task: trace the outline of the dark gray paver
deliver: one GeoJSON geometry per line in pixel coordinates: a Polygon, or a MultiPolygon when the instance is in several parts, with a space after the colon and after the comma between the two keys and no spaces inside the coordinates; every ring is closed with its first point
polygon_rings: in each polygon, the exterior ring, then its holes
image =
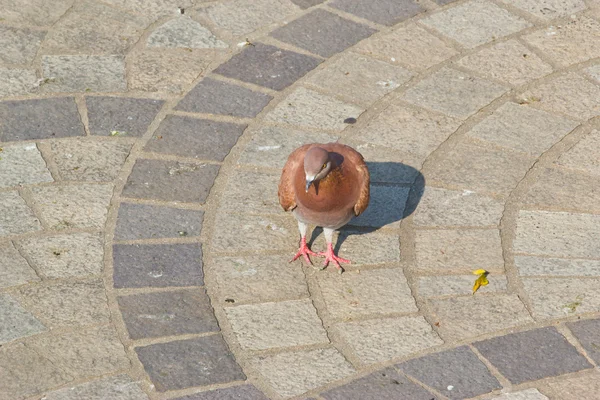
{"type": "Polygon", "coordinates": [[[127,197],[152,199],[168,201],[191,202],[205,202],[220,167],[216,165],[182,163],[167,161],[141,159],[137,160],[123,190],[123,196],[127,197]]]}
{"type": "Polygon", "coordinates": [[[202,249],[200,244],[160,244],[156,245],[113,245],[114,271],[114,284],[115,288],[186,286],[203,285],[202,249]]]}
{"type": "Polygon", "coordinates": [[[93,97],[86,97],[86,103],[88,111],[89,127],[91,135],[102,135],[106,136],[110,135],[112,131],[116,131],[124,133],[128,136],[140,136],[144,134],[151,123],[154,119],[164,103],[162,100],[112,97],[106,96],[95,96],[93,97]]]}
{"type": "Polygon", "coordinates": [[[326,0],[291,0],[294,4],[298,5],[300,8],[305,9],[322,3],[326,0]]]}
{"type": "Polygon", "coordinates": [[[186,117],[169,115],[161,124],[152,138],[146,145],[145,150],[150,151],[217,161],[223,161],[247,126],[238,124],[186,117]]]}
{"type": "Polygon", "coordinates": [[[371,0],[367,2],[360,0],[336,0],[328,4],[333,7],[341,10],[372,21],[378,23],[390,26],[407,19],[425,10],[412,0],[371,0]]]}
{"type": "Polygon", "coordinates": [[[390,400],[432,400],[434,397],[431,393],[400,375],[392,368],[387,368],[351,382],[343,386],[335,388],[322,394],[321,397],[330,400],[358,400],[367,399],[390,400]]]}
{"type": "Polygon", "coordinates": [[[205,78],[197,85],[179,102],[175,108],[177,110],[196,113],[207,113],[252,118],[256,116],[272,99],[273,97],[264,93],[258,92],[239,86],[209,78],[205,78]]]}
{"type": "Polygon", "coordinates": [[[344,19],[334,14],[321,9],[317,9],[310,13],[305,15],[274,31],[270,35],[275,38],[284,42],[289,43],[324,57],[329,57],[344,50],[376,32],[377,31],[367,26],[344,19]]]}
{"type": "Polygon", "coordinates": [[[246,377],[230,352],[220,334],[206,337],[150,345],[136,348],[136,352],[146,371],[159,392],[197,386],[228,382],[238,380],[244,380],[246,377]]]}
{"type": "Polygon", "coordinates": [[[553,326],[519,333],[510,334],[475,343],[474,345],[511,383],[516,384],[574,372],[593,367],[553,326]]]}
{"type": "Polygon", "coordinates": [[[502,387],[496,379],[492,376],[487,368],[467,346],[462,346],[451,350],[429,355],[400,364],[398,368],[436,390],[451,399],[460,399],[474,397],[502,387]],[[453,390],[448,390],[449,386],[453,390]]]}
{"type": "Polygon", "coordinates": [[[216,320],[208,296],[203,288],[196,289],[142,294],[118,297],[118,303],[130,337],[135,339],[196,333],[213,332],[220,331],[216,320]]]}
{"type": "Polygon", "coordinates": [[[6,141],[29,140],[64,137],[81,136],[85,135],[84,129],[74,99],[70,97],[37,99],[18,101],[6,101],[0,103],[0,141],[6,141]]]}
{"type": "Polygon", "coordinates": [[[175,400],[268,400],[268,398],[261,392],[253,386],[248,384],[228,388],[212,390],[194,394],[174,399],[175,400]]]}
{"type": "Polygon", "coordinates": [[[600,364],[600,319],[594,319],[592,320],[582,320],[567,324],[570,329],[585,349],[590,357],[597,363],[600,364]]]}
{"type": "Polygon", "coordinates": [[[322,61],[316,58],[285,50],[273,46],[257,43],[253,46],[248,46],[241,52],[235,55],[228,61],[217,68],[214,72],[221,75],[276,90],[281,90],[291,85],[297,80],[316,67],[322,61]]]}
{"type": "Polygon", "coordinates": [[[154,238],[165,238],[195,236],[199,236],[201,231],[204,212],[201,210],[190,210],[150,205],[126,203],[121,203],[119,210],[115,232],[115,238],[118,240],[130,240],[154,238]]]}

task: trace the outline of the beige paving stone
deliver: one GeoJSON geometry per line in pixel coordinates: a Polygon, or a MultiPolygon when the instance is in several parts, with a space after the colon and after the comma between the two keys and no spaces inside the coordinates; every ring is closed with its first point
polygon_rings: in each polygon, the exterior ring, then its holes
{"type": "MultiPolygon", "coordinates": [[[[445,275],[423,276],[417,278],[417,293],[419,297],[429,298],[434,297],[452,295],[467,295],[472,294],[472,290],[474,282],[477,276],[471,274],[467,275],[445,275]]],[[[481,286],[477,293],[489,293],[506,292],[507,288],[507,283],[506,276],[492,273],[488,277],[489,284],[485,286],[481,286]]]]}
{"type": "Polygon", "coordinates": [[[523,37],[526,42],[538,48],[560,65],[564,67],[589,60],[600,56],[600,47],[597,45],[600,34],[600,22],[584,16],[581,16],[558,25],[553,25],[546,28],[523,37]]]}
{"type": "Polygon", "coordinates": [[[130,363],[123,346],[119,339],[116,331],[111,326],[103,326],[89,329],[76,331],[29,340],[27,345],[48,358],[56,366],[71,376],[81,378],[106,374],[118,370],[130,368],[130,363]]]}
{"type": "Polygon", "coordinates": [[[262,350],[325,343],[329,343],[327,335],[310,299],[297,300],[245,305],[225,308],[226,314],[241,347],[246,350],[262,350]]]}
{"type": "Polygon", "coordinates": [[[99,55],[60,55],[56,56],[42,56],[43,83],[40,87],[40,91],[47,93],[66,92],[117,92],[126,90],[126,80],[125,61],[122,56],[109,55],[105,56],[99,55]]]}
{"type": "Polygon", "coordinates": [[[380,228],[380,227],[393,228],[398,228],[403,217],[410,189],[409,187],[381,185],[370,184],[370,195],[369,204],[366,210],[360,215],[352,219],[349,224],[353,226],[358,226],[380,228]]]}
{"type": "Polygon", "coordinates": [[[147,49],[131,57],[128,61],[130,68],[127,76],[129,89],[151,92],[172,93],[182,93],[187,90],[194,80],[202,75],[211,62],[211,57],[201,50],[169,49],[147,49]]]}
{"type": "Polygon", "coordinates": [[[529,298],[532,304],[534,315],[539,318],[558,318],[580,313],[593,312],[597,311],[600,307],[600,280],[587,278],[524,278],[522,281],[529,298]]]}
{"type": "Polygon", "coordinates": [[[186,12],[190,12],[188,8],[199,2],[192,0],[106,0],[105,3],[121,8],[129,10],[138,14],[145,14],[154,19],[165,16],[177,16],[181,15],[180,8],[183,8],[186,12]]]}
{"type": "Polygon", "coordinates": [[[0,19],[17,24],[23,24],[37,26],[49,26],[54,24],[73,4],[75,0],[58,0],[50,3],[45,0],[28,0],[26,3],[20,0],[0,0],[0,19]]]}
{"type": "Polygon", "coordinates": [[[567,400],[579,398],[581,399],[600,400],[600,372],[596,371],[590,374],[576,376],[568,378],[556,379],[555,381],[546,383],[550,387],[555,395],[557,400],[567,400]]]}
{"type": "Polygon", "coordinates": [[[261,356],[254,358],[250,362],[266,380],[269,385],[280,395],[286,397],[296,396],[315,388],[336,380],[341,379],[353,374],[355,370],[338,351],[332,348],[320,349],[287,353],[282,353],[272,356],[261,356]]]}
{"type": "Polygon", "coordinates": [[[0,236],[20,234],[24,233],[37,231],[42,229],[39,221],[31,210],[20,196],[17,191],[0,192],[0,236]]]}
{"type": "Polygon", "coordinates": [[[286,128],[274,127],[264,127],[259,131],[254,133],[250,141],[246,146],[241,155],[238,161],[239,164],[245,164],[282,169],[289,156],[296,148],[308,143],[328,143],[337,141],[338,136],[322,133],[317,133],[286,128]]]}
{"type": "Polygon", "coordinates": [[[457,64],[465,68],[481,73],[490,78],[498,80],[518,86],[522,85],[549,74],[553,71],[552,67],[516,40],[507,40],[509,41],[499,43],[489,48],[485,48],[478,52],[467,56],[457,61],[457,64]]]}
{"type": "Polygon", "coordinates": [[[425,349],[442,344],[442,341],[423,317],[405,317],[342,323],[337,324],[333,327],[353,351],[363,364],[368,364],[386,361],[416,353],[425,349]]]}
{"type": "Polygon", "coordinates": [[[583,212],[600,211],[600,183],[597,176],[587,174],[579,172],[552,168],[546,168],[536,180],[529,190],[527,194],[523,199],[523,203],[538,206],[582,211],[583,212]]]}
{"type": "Polygon", "coordinates": [[[45,393],[45,400],[78,400],[82,399],[91,400],[102,400],[106,399],[119,400],[149,400],[148,396],[143,392],[138,383],[133,381],[128,375],[118,375],[116,376],[94,381],[83,383],[72,387],[68,387],[47,393],[45,393]]]}
{"type": "Polygon", "coordinates": [[[420,272],[443,272],[455,271],[470,272],[476,269],[484,269],[498,272],[504,270],[504,263],[502,247],[499,230],[495,229],[478,230],[466,230],[417,230],[415,238],[416,269],[420,272]]]}
{"type": "Polygon", "coordinates": [[[230,0],[217,3],[198,9],[198,15],[209,20],[220,29],[234,36],[238,36],[250,33],[259,28],[281,20],[294,13],[301,10],[288,0],[257,0],[250,2],[239,0],[230,0]]]}
{"type": "Polygon", "coordinates": [[[437,159],[435,163],[431,163],[425,174],[430,180],[459,187],[480,193],[497,194],[508,196],[536,160],[536,158],[520,153],[502,150],[464,140],[437,159]]]}
{"type": "Polygon", "coordinates": [[[350,52],[342,55],[337,61],[309,77],[306,82],[310,84],[337,95],[342,95],[359,102],[367,107],[388,93],[396,89],[408,81],[413,77],[413,73],[399,66],[392,65],[369,57],[350,52]]]}
{"type": "Polygon", "coordinates": [[[546,255],[564,257],[596,258],[600,252],[600,245],[596,239],[600,233],[600,216],[596,215],[564,212],[532,211],[522,211],[518,213],[516,237],[514,244],[514,251],[538,255],[546,255]]]}
{"type": "Polygon", "coordinates": [[[557,276],[595,276],[600,277],[600,260],[548,258],[545,257],[524,256],[518,255],[513,259],[518,269],[519,275],[524,276],[534,276],[538,275],[557,276]]]}
{"type": "Polygon", "coordinates": [[[458,128],[460,124],[459,120],[430,112],[411,108],[397,103],[385,109],[365,126],[352,134],[353,138],[380,146],[387,147],[397,150],[408,163],[418,168],[425,159],[430,154],[458,128]]]}
{"type": "Polygon", "coordinates": [[[84,181],[113,181],[116,177],[130,152],[132,145],[117,140],[105,141],[107,140],[95,141],[83,139],[75,139],[77,140],[59,141],[55,141],[51,143],[52,152],[60,174],[63,180],[84,181]]]}
{"type": "Polygon", "coordinates": [[[370,143],[361,142],[350,139],[343,139],[339,141],[352,147],[362,154],[368,166],[370,177],[370,182],[373,184],[379,183],[396,184],[412,184],[420,173],[417,168],[420,168],[419,162],[409,161],[413,158],[389,147],[383,147],[370,143]]]}
{"type": "Polygon", "coordinates": [[[600,175],[600,159],[597,155],[596,149],[600,148],[600,131],[596,130],[593,130],[572,147],[560,156],[556,163],[569,168],[581,170],[594,175],[600,175]]]}
{"type": "Polygon", "coordinates": [[[503,395],[493,397],[489,400],[550,400],[546,396],[540,393],[537,389],[533,388],[534,389],[528,389],[520,391],[502,394],[503,395]]]}
{"type": "Polygon", "coordinates": [[[301,87],[299,87],[281,102],[270,112],[265,117],[266,121],[274,122],[301,127],[306,127],[320,129],[341,131],[348,125],[343,121],[348,118],[358,118],[364,110],[354,105],[346,103],[329,96],[323,95],[314,91],[301,87]]]}
{"type": "Polygon", "coordinates": [[[567,73],[539,86],[532,89],[522,94],[519,98],[522,102],[535,104],[536,106],[552,113],[559,113],[579,119],[584,120],[600,115],[600,88],[582,77],[574,73],[567,73]]]}
{"type": "Polygon", "coordinates": [[[38,86],[38,78],[34,69],[14,68],[10,68],[0,67],[0,97],[23,95],[35,91],[38,86]]]}
{"type": "Polygon", "coordinates": [[[368,39],[362,42],[357,46],[361,50],[385,58],[390,62],[395,63],[400,63],[412,69],[420,71],[436,65],[457,54],[456,50],[437,37],[431,34],[419,26],[413,23],[409,23],[399,28],[388,34],[374,38],[368,39]]]}
{"type": "Polygon", "coordinates": [[[278,200],[278,188],[280,177],[280,173],[272,173],[258,172],[236,169],[231,172],[225,188],[221,197],[220,208],[224,211],[239,208],[242,204],[246,213],[269,214],[278,214],[284,212],[278,200]]]}
{"type": "Polygon", "coordinates": [[[432,227],[439,226],[498,226],[504,209],[503,203],[492,198],[480,195],[468,190],[460,191],[437,188],[427,186],[425,189],[415,212],[413,221],[415,225],[432,227]]]}
{"type": "Polygon", "coordinates": [[[0,387],[0,400],[11,400],[22,399],[57,386],[62,385],[74,379],[56,366],[48,359],[40,355],[35,351],[22,343],[18,343],[13,346],[6,346],[0,347],[0,381],[3,383],[0,387]]]}
{"type": "Polygon", "coordinates": [[[24,287],[19,290],[20,299],[25,302],[27,307],[37,313],[43,323],[51,329],[59,327],[76,327],[91,324],[109,323],[109,312],[103,284],[101,280],[92,280],[90,281],[80,281],[71,283],[63,282],[36,285],[24,287]]]}
{"type": "MultiPolygon", "coordinates": [[[[394,263],[398,262],[400,258],[399,237],[395,235],[376,232],[366,233],[349,228],[345,228],[334,242],[335,249],[339,246],[339,250],[336,254],[340,255],[340,257],[350,259],[353,266],[372,265],[386,263],[394,263]]],[[[322,234],[313,246],[314,251],[318,250],[323,251],[326,249],[326,243],[322,234]]],[[[319,259],[315,259],[315,265],[320,264],[319,259]]]]}
{"type": "Polygon", "coordinates": [[[19,253],[10,241],[0,242],[0,288],[23,285],[31,282],[35,282],[40,280],[35,271],[30,267],[28,263],[19,253]]]}
{"type": "Polygon", "coordinates": [[[0,153],[0,188],[8,188],[8,187],[25,185],[48,182],[52,182],[53,179],[40,152],[35,144],[26,144],[24,145],[18,145],[3,147],[0,153]]]}
{"type": "Polygon", "coordinates": [[[228,48],[227,44],[219,39],[209,30],[196,21],[188,17],[183,16],[168,21],[159,27],[151,33],[147,40],[147,47],[172,48],[228,48]]]}
{"type": "Polygon", "coordinates": [[[217,277],[220,301],[231,299],[237,302],[252,302],[256,301],[263,302],[308,297],[308,290],[300,262],[289,263],[292,257],[291,253],[287,255],[267,255],[244,257],[226,257],[213,259],[213,270],[217,277]]]}
{"type": "Polygon", "coordinates": [[[586,6],[584,0],[500,0],[503,2],[510,5],[530,13],[539,18],[546,20],[550,20],[562,17],[570,16],[578,12],[585,10],[586,6]]]}
{"type": "Polygon", "coordinates": [[[98,275],[102,274],[104,255],[103,240],[100,234],[80,233],[27,238],[19,242],[25,255],[43,278],[50,279],[77,277],[82,277],[92,275],[98,275]]]}
{"type": "Polygon", "coordinates": [[[256,251],[263,250],[290,250],[297,245],[295,240],[299,240],[299,234],[296,229],[297,224],[291,215],[287,216],[256,216],[241,214],[235,214],[220,212],[216,218],[216,224],[217,228],[213,235],[212,241],[215,251],[222,252],[256,251]]]}
{"type": "Polygon", "coordinates": [[[44,54],[123,54],[134,45],[150,22],[148,18],[130,13],[96,2],[86,0],[75,3],[73,9],[56,23],[49,32],[44,43],[44,54]]]}
{"type": "Polygon", "coordinates": [[[478,78],[450,68],[443,68],[433,74],[405,92],[402,98],[410,103],[460,119],[465,119],[474,114],[507,91],[507,87],[478,78]]]}
{"type": "Polygon", "coordinates": [[[473,48],[529,27],[530,23],[486,0],[473,0],[431,15],[420,22],[455,40],[467,48],[473,48]]]}
{"type": "Polygon", "coordinates": [[[318,283],[328,311],[333,318],[347,320],[357,316],[373,314],[406,313],[417,312],[417,308],[406,279],[401,269],[380,269],[376,270],[365,270],[358,272],[351,271],[338,276],[326,273],[317,275],[318,283]]]}
{"type": "Polygon", "coordinates": [[[463,340],[484,334],[528,323],[533,321],[523,304],[516,295],[509,294],[487,295],[476,295],[446,299],[429,300],[431,308],[440,321],[438,329],[443,338],[447,341],[463,340]]]}
{"type": "Polygon", "coordinates": [[[95,228],[102,229],[106,221],[109,203],[112,197],[113,188],[111,184],[94,185],[90,184],[48,186],[31,188],[32,195],[37,208],[40,213],[40,217],[50,225],[52,229],[59,230],[71,228],[95,228]]]}
{"type": "Polygon", "coordinates": [[[539,156],[559,141],[579,124],[574,121],[524,105],[508,102],[501,106],[487,118],[472,128],[466,135],[515,150],[528,153],[533,156],[539,156]]]}

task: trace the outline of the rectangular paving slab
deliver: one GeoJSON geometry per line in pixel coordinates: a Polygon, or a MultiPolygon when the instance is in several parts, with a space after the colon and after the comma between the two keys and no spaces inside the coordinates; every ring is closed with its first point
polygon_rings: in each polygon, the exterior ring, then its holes
{"type": "Polygon", "coordinates": [[[173,244],[139,245],[113,245],[114,273],[114,288],[184,286],[203,285],[202,254],[201,244],[173,244]]]}
{"type": "Polygon", "coordinates": [[[424,10],[418,3],[411,0],[374,0],[367,3],[360,0],[336,0],[328,4],[333,7],[371,21],[381,24],[390,26],[414,16],[424,10]]]}
{"type": "Polygon", "coordinates": [[[123,197],[128,197],[168,201],[189,202],[205,202],[219,169],[219,165],[196,163],[182,163],[171,161],[138,159],[135,164],[122,193],[123,197]]]}
{"type": "Polygon", "coordinates": [[[299,47],[326,58],[340,52],[375,33],[377,31],[367,26],[345,19],[322,9],[317,9],[273,31],[270,35],[276,39],[299,47]]]}
{"type": "Polygon", "coordinates": [[[144,338],[220,331],[208,297],[203,289],[199,288],[191,290],[182,290],[131,295],[117,297],[118,304],[130,337],[134,340],[144,338]]]}
{"type": "Polygon", "coordinates": [[[92,381],[50,392],[45,392],[44,397],[48,400],[79,400],[83,399],[90,400],[103,400],[107,399],[118,400],[149,400],[148,396],[143,392],[138,383],[134,381],[127,375],[119,375],[98,380],[92,381]]]}
{"type": "Polygon", "coordinates": [[[247,379],[227,347],[226,343],[219,334],[205,337],[156,344],[135,348],[136,353],[155,386],[157,391],[162,392],[196,386],[224,383],[247,379]]]}
{"type": "Polygon", "coordinates": [[[328,400],[360,400],[367,399],[390,400],[406,399],[415,400],[433,400],[435,396],[420,386],[412,382],[392,368],[387,368],[333,389],[319,395],[328,400]]]}
{"type": "Polygon", "coordinates": [[[128,136],[140,136],[144,134],[164,103],[163,100],[150,99],[128,98],[104,96],[86,96],[85,100],[88,112],[89,128],[91,134],[107,136],[115,131],[120,132],[128,136]]]}
{"type": "Polygon", "coordinates": [[[454,349],[417,358],[398,365],[400,370],[433,388],[450,399],[462,399],[474,397],[502,387],[485,365],[466,345],[454,349]]]}
{"type": "Polygon", "coordinates": [[[195,86],[177,105],[174,109],[187,112],[225,115],[239,117],[253,118],[272,100],[272,96],[240,86],[207,77],[195,86]]]}
{"type": "Polygon", "coordinates": [[[175,400],[249,400],[268,400],[268,398],[260,391],[252,385],[245,384],[228,388],[210,390],[186,396],[176,398],[175,400]]]}
{"type": "Polygon", "coordinates": [[[18,101],[6,101],[0,103],[0,141],[30,140],[78,136],[84,136],[85,132],[73,97],[54,98],[26,100],[18,101]]]}
{"type": "Polygon", "coordinates": [[[475,347],[498,369],[501,374],[514,384],[575,372],[593,367],[553,326],[539,329],[506,335],[483,341],[474,343],[475,347]]]}
{"type": "Polygon", "coordinates": [[[169,115],[163,121],[143,150],[147,151],[170,154],[207,160],[223,161],[246,127],[245,125],[179,116],[169,115]]]}
{"type": "Polygon", "coordinates": [[[258,43],[253,46],[246,46],[243,51],[233,56],[230,60],[216,68],[214,72],[221,75],[275,90],[282,90],[291,85],[297,80],[316,67],[322,61],[316,58],[285,50],[269,45],[258,43]]]}
{"type": "Polygon", "coordinates": [[[133,240],[140,239],[190,237],[199,236],[201,231],[203,221],[204,211],[172,208],[152,205],[128,203],[121,203],[118,214],[115,232],[115,238],[118,240],[133,240]]]}

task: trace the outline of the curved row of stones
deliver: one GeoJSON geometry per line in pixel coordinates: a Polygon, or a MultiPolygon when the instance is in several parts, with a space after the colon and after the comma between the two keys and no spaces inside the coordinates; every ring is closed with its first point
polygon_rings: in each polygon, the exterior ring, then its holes
{"type": "MultiPolygon", "coordinates": [[[[597,230],[594,147],[600,103],[594,37],[600,30],[597,4],[533,1],[468,1],[439,8],[435,3],[378,1],[367,7],[362,2],[337,0],[309,9],[320,1],[287,2],[265,1],[254,7],[229,1],[185,11],[193,17],[146,19],[137,29],[154,23],[126,57],[133,59],[127,81],[116,66],[120,56],[32,56],[30,60],[2,59],[8,66],[40,60],[43,73],[33,86],[1,88],[6,96],[34,89],[41,92],[157,91],[156,99],[90,95],[0,102],[1,142],[32,141],[3,145],[1,174],[3,262],[12,269],[3,273],[2,311],[12,327],[2,331],[3,381],[10,382],[2,398],[21,398],[65,385],[69,388],[48,393],[45,398],[64,399],[120,394],[124,398],[265,398],[248,380],[272,398],[300,396],[307,392],[326,398],[467,398],[514,387],[525,391],[504,398],[549,398],[599,391],[592,370],[568,379],[545,380],[534,388],[527,382],[592,368],[599,360],[597,319],[549,326],[598,311],[598,264],[593,237],[597,230]],[[286,156],[299,143],[332,140],[352,144],[366,156],[373,178],[373,200],[368,212],[340,234],[338,248],[356,262],[343,276],[286,263],[297,238],[293,219],[281,216],[276,200],[276,181],[286,156]],[[296,12],[300,18],[242,43],[243,49],[226,63],[226,47],[260,26],[296,12]],[[189,49],[212,47],[215,69],[179,101],[188,84],[212,65],[168,50],[178,47],[189,49]],[[470,297],[471,269],[485,268],[492,272],[490,285],[470,297]],[[429,9],[433,9],[391,29],[385,28],[429,9]],[[253,16],[242,21],[230,9],[253,16]],[[459,15],[470,28],[458,30],[459,15]],[[503,336],[497,335],[525,328],[530,330],[503,336]],[[108,306],[101,280],[103,266],[108,306]],[[414,359],[416,354],[445,350],[414,359]]],[[[110,16],[106,34],[144,15],[135,7],[127,18],[105,5],[88,2],[74,5],[56,25],[110,16]]],[[[50,35],[43,47],[64,46],[81,51],[63,33],[60,41],[50,35]]],[[[129,37],[121,47],[110,48],[112,53],[124,53],[136,39],[129,37]]],[[[11,67],[0,71],[10,77],[20,69],[11,67]]]]}

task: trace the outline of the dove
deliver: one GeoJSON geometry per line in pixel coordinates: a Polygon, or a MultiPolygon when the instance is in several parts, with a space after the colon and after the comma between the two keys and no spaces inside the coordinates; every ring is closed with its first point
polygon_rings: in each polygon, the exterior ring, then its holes
{"type": "Polygon", "coordinates": [[[340,143],[331,143],[323,144],[314,143],[301,146],[290,154],[283,169],[278,190],[279,201],[284,211],[291,211],[297,220],[301,238],[299,250],[290,262],[302,256],[308,264],[312,264],[309,256],[325,256],[324,267],[332,263],[340,273],[344,270],[339,263],[351,263],[351,261],[337,256],[334,251],[332,242],[334,232],[349,222],[352,218],[361,214],[368,206],[370,195],[370,175],[362,155],[351,147],[340,143]],[[327,251],[315,253],[306,244],[306,233],[309,225],[322,227],[327,244],[327,251]]]}

